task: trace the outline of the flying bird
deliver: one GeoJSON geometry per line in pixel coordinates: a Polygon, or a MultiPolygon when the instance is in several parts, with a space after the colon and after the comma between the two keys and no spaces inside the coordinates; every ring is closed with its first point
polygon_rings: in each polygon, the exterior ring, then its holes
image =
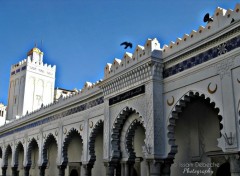
{"type": "Polygon", "coordinates": [[[128,42],[124,41],[126,42],[124,42],[119,45],[125,45],[124,49],[127,49],[128,47],[132,48],[132,43],[128,42]]]}
{"type": "Polygon", "coordinates": [[[208,12],[204,17],[203,21],[205,22],[209,22],[207,23],[212,22],[213,22],[213,18],[211,17],[210,16],[208,12]]]}

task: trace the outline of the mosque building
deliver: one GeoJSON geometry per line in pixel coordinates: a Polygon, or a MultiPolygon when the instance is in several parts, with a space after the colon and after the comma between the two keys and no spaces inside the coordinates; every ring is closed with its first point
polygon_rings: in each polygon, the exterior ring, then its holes
{"type": "Polygon", "coordinates": [[[143,46],[138,45],[132,53],[125,53],[121,59],[114,59],[112,63],[105,66],[103,79],[95,83],[86,82],[81,90],[68,90],[60,88],[55,89],[55,80],[56,66],[47,65],[44,61],[44,53],[36,47],[29,51],[26,58],[11,67],[8,100],[8,106],[0,104],[0,117],[3,121],[0,131],[0,154],[1,168],[0,175],[27,176],[82,176],[180,176],[191,175],[222,176],[240,176],[240,48],[240,4],[237,4],[233,10],[227,10],[217,7],[212,17],[206,16],[206,26],[201,26],[168,45],[161,47],[157,39],[147,39],[143,46]]]}

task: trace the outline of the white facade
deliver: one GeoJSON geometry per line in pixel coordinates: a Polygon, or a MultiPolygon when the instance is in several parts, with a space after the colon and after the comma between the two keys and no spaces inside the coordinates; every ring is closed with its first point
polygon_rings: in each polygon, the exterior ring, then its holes
{"type": "Polygon", "coordinates": [[[16,64],[11,67],[11,73],[10,80],[8,101],[7,120],[12,120],[31,112],[32,112],[40,108],[41,106],[49,104],[53,102],[54,96],[55,77],[56,67],[49,65],[43,63],[43,53],[38,48],[34,48],[28,52],[27,59],[23,60],[16,64]]]}
{"type": "Polygon", "coordinates": [[[104,78],[101,82],[92,83],[86,82],[81,91],[74,92],[17,119],[0,128],[0,156],[3,160],[2,165],[2,175],[38,175],[42,176],[49,175],[77,175],[98,176],[102,175],[115,176],[183,176],[188,175],[225,176],[240,176],[240,64],[240,3],[232,10],[225,10],[221,8],[217,8],[213,16],[213,21],[184,37],[161,48],[157,39],[148,39],[143,46],[137,46],[133,54],[125,53],[122,59],[114,59],[113,64],[107,64],[104,70],[104,78]]]}
{"type": "Polygon", "coordinates": [[[0,103],[0,126],[4,125],[6,120],[6,108],[7,108],[4,104],[0,103]]]}

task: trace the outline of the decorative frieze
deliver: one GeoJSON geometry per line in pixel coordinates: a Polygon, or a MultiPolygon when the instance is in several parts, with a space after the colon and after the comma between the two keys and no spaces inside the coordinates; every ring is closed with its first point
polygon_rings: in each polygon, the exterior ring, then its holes
{"type": "Polygon", "coordinates": [[[119,95],[109,99],[109,103],[110,107],[112,105],[128,99],[144,93],[145,93],[145,86],[143,85],[139,87],[138,87],[127,92],[123,93],[119,95]]]}
{"type": "Polygon", "coordinates": [[[180,62],[168,68],[164,69],[163,76],[165,78],[174,75],[183,71],[189,69],[206,62],[217,57],[233,50],[239,47],[240,45],[240,36],[237,36],[227,41],[225,41],[214,47],[212,46],[217,44],[214,43],[219,43],[219,41],[223,41],[225,38],[229,38],[240,31],[240,27],[237,28],[225,34],[219,38],[216,39],[211,41],[206,44],[188,52],[177,58],[173,59],[163,65],[165,66],[163,67],[167,67],[167,65],[174,61],[175,62],[180,61],[180,62]],[[211,48],[194,56],[189,58],[182,61],[181,60],[188,57],[189,56],[193,54],[191,53],[196,53],[207,47],[211,48]]]}
{"type": "Polygon", "coordinates": [[[16,133],[26,130],[30,128],[31,128],[45,124],[50,122],[64,117],[67,116],[83,111],[98,105],[104,103],[104,97],[101,97],[96,99],[81,105],[64,111],[60,113],[55,114],[46,118],[42,119],[18,128],[16,128],[12,130],[7,132],[0,135],[0,138],[16,133]]]}
{"type": "Polygon", "coordinates": [[[141,83],[145,80],[152,77],[157,78],[161,78],[162,76],[162,69],[163,67],[160,59],[158,60],[151,60],[125,73],[114,79],[107,82],[101,86],[103,89],[104,95],[108,95],[115,92],[120,90],[126,88],[133,86],[133,84],[138,83],[140,84],[141,83]]]}

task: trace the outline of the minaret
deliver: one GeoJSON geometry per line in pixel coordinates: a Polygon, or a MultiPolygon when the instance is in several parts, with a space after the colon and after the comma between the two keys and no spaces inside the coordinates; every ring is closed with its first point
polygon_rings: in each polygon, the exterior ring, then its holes
{"type": "Polygon", "coordinates": [[[27,59],[23,60],[16,64],[11,66],[10,81],[8,97],[7,116],[7,120],[13,120],[33,111],[40,108],[44,105],[51,103],[54,99],[54,94],[55,78],[56,66],[46,65],[48,64],[43,64],[43,53],[36,46],[27,53],[27,59]]]}

